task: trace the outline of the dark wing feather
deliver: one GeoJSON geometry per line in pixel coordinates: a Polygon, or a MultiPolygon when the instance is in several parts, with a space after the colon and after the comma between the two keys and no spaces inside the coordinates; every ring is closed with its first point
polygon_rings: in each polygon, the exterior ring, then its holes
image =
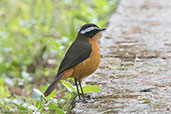
{"type": "Polygon", "coordinates": [[[92,50],[91,48],[91,44],[89,44],[88,40],[75,40],[71,46],[68,50],[64,58],[61,63],[56,77],[62,73],[66,70],[75,66],[80,63],[86,59],[90,56],[92,50]]]}

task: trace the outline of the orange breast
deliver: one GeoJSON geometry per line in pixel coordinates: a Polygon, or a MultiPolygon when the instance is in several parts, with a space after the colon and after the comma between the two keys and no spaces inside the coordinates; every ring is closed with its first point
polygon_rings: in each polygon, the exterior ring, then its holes
{"type": "Polygon", "coordinates": [[[100,61],[100,51],[98,41],[98,32],[94,37],[89,39],[89,42],[92,46],[92,52],[89,58],[88,58],[81,63],[75,66],[73,69],[72,77],[76,77],[81,79],[93,73],[94,72],[95,72],[99,65],[100,61]]]}

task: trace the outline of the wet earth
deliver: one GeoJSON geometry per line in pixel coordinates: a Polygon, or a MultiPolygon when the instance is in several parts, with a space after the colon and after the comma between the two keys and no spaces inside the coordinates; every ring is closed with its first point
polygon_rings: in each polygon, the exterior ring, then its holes
{"type": "Polygon", "coordinates": [[[84,85],[96,85],[101,88],[101,92],[97,93],[89,93],[90,97],[91,96],[87,103],[77,102],[71,112],[74,114],[116,114],[114,113],[123,114],[171,114],[171,28],[171,1],[169,0],[121,0],[119,6],[117,10],[112,16],[109,21],[108,29],[102,35],[100,39],[101,54],[102,56],[101,63],[99,69],[92,75],[87,78],[83,81],[84,85]]]}

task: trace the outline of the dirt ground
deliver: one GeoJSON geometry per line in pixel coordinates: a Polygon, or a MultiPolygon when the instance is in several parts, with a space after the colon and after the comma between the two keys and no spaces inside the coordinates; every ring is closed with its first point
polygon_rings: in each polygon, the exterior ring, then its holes
{"type": "Polygon", "coordinates": [[[92,75],[85,79],[84,84],[87,85],[98,85],[101,89],[101,93],[89,93],[90,99],[88,103],[78,102],[75,104],[75,108],[71,112],[74,114],[115,114],[113,113],[124,114],[171,114],[171,0],[121,0],[121,1],[117,10],[112,16],[109,21],[108,29],[102,35],[100,39],[100,43],[102,59],[99,69],[92,75]]]}

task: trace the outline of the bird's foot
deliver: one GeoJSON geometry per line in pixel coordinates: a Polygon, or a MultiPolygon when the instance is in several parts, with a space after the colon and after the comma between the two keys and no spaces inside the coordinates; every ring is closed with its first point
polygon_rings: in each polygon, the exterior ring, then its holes
{"type": "Polygon", "coordinates": [[[84,97],[78,96],[77,98],[79,99],[76,99],[76,102],[81,102],[88,103],[90,100],[90,95],[85,95],[84,97]]]}

